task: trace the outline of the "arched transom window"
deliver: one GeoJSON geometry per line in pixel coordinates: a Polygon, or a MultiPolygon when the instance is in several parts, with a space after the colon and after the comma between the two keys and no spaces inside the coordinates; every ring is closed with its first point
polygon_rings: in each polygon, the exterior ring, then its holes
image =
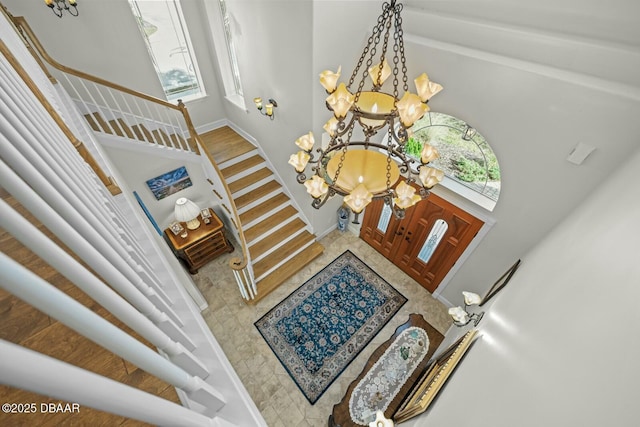
{"type": "MultiPolygon", "coordinates": [[[[430,111],[412,127],[413,134],[405,146],[405,151],[413,157],[419,158],[424,142],[428,143],[435,147],[440,153],[440,158],[432,162],[433,166],[444,171],[446,176],[456,183],[482,196],[488,203],[480,203],[492,211],[500,193],[500,168],[495,154],[483,136],[476,130],[457,118],[441,113],[430,111]]],[[[446,181],[442,184],[447,186],[446,181]]]]}

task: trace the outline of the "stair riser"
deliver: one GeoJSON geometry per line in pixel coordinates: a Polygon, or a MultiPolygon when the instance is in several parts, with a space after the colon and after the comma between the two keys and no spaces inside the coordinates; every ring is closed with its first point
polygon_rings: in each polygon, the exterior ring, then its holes
{"type": "MultiPolygon", "coordinates": [[[[291,204],[289,200],[287,200],[280,205],[251,221],[247,221],[243,222],[243,229],[247,229],[255,225],[278,212],[282,209],[291,204]]],[[[254,206],[249,205],[248,209],[243,209],[242,212],[245,212],[254,206]]]]}
{"type": "MultiPolygon", "coordinates": [[[[239,215],[259,205],[264,202],[280,193],[282,193],[282,189],[277,189],[254,201],[241,208],[238,209],[238,213],[239,215]]],[[[234,195],[234,200],[238,197],[234,195]]],[[[243,223],[243,229],[245,225],[243,223]]]]}
{"type": "Polygon", "coordinates": [[[230,177],[225,177],[227,184],[230,184],[248,175],[266,167],[266,163],[264,162],[262,163],[247,169],[230,177]]]}
{"type": "Polygon", "coordinates": [[[249,186],[237,191],[232,194],[232,197],[235,199],[261,187],[271,181],[273,181],[273,177],[272,176],[268,176],[264,178],[249,186]]]}
{"type": "MultiPolygon", "coordinates": [[[[294,233],[288,236],[283,240],[276,245],[275,245],[264,253],[259,256],[255,258],[252,257],[252,263],[256,263],[277,250],[281,247],[285,245],[297,236],[305,231],[305,228],[301,228],[301,229],[294,233]]],[[[294,254],[292,257],[296,255],[294,254]]],[[[289,257],[285,262],[289,259],[289,257]]]]}
{"type": "Polygon", "coordinates": [[[223,162],[218,165],[221,170],[228,167],[241,162],[257,154],[258,154],[257,148],[248,152],[228,160],[223,162]]]}
{"type": "MultiPolygon", "coordinates": [[[[271,234],[276,232],[286,225],[293,221],[297,218],[299,218],[299,215],[293,215],[277,225],[277,226],[260,235],[248,242],[247,243],[249,247],[259,242],[271,234]]],[[[250,227],[246,227],[247,231],[250,227]]]]}
{"type": "Polygon", "coordinates": [[[315,240],[310,240],[309,242],[300,248],[294,253],[291,256],[277,264],[271,268],[263,274],[258,277],[255,278],[255,281],[258,282],[273,272],[278,268],[283,265],[290,259],[294,257],[300,253],[305,249],[315,243],[315,240]]]}

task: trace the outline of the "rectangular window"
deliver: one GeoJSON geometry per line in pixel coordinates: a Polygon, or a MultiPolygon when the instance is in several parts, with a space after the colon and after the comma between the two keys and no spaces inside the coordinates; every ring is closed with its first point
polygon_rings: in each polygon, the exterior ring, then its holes
{"type": "Polygon", "coordinates": [[[153,1],[129,0],[130,5],[148,49],[152,61],[164,90],[167,100],[171,101],[179,99],[185,101],[201,97],[205,95],[202,82],[179,0],[159,0],[153,1]]]}

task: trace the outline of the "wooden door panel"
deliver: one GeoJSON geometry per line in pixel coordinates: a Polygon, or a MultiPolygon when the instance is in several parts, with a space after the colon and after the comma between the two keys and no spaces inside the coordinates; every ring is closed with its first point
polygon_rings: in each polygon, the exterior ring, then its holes
{"type": "Polygon", "coordinates": [[[437,287],[478,232],[483,222],[441,198],[432,194],[429,197],[408,210],[404,219],[399,220],[392,216],[384,233],[377,228],[383,208],[383,201],[376,201],[367,207],[361,233],[362,238],[429,291],[434,292],[437,287]],[[426,262],[420,259],[419,255],[437,220],[442,220],[447,226],[443,236],[426,262]]]}

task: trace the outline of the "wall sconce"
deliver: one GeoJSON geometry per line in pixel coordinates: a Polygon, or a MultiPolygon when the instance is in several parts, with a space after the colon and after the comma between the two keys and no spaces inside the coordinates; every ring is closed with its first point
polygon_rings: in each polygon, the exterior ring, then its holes
{"type": "Polygon", "coordinates": [[[475,293],[463,291],[464,301],[465,305],[464,309],[458,306],[450,308],[448,311],[449,315],[453,318],[455,325],[461,327],[468,324],[473,320],[476,327],[484,315],[484,312],[478,313],[468,313],[467,306],[476,305],[481,302],[481,297],[475,293]]]}
{"type": "Polygon", "coordinates": [[[61,18],[63,15],[63,10],[66,10],[70,15],[74,16],[78,16],[79,13],[77,7],[77,0],[69,0],[69,4],[67,4],[66,0],[44,0],[46,5],[52,10],[55,15],[61,18]]]}
{"type": "Polygon", "coordinates": [[[274,108],[277,108],[277,103],[273,98],[269,98],[267,103],[263,105],[262,98],[258,97],[254,98],[254,102],[257,108],[261,114],[267,116],[272,120],[274,119],[274,108]]]}
{"type": "Polygon", "coordinates": [[[199,208],[195,203],[190,200],[186,198],[180,198],[176,200],[174,211],[174,215],[176,220],[181,222],[185,222],[187,229],[192,230],[196,230],[200,225],[200,221],[197,219],[201,212],[199,208]]]}

